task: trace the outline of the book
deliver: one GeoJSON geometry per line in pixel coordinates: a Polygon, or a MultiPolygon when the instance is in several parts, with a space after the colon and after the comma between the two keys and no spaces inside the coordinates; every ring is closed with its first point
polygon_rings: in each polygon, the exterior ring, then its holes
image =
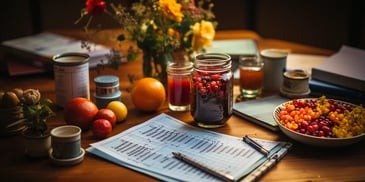
{"type": "Polygon", "coordinates": [[[258,49],[255,40],[251,39],[230,39],[226,40],[214,40],[212,41],[212,45],[210,47],[206,48],[206,52],[223,53],[229,54],[232,58],[233,59],[238,59],[239,56],[248,55],[258,55],[258,49]]]}
{"type": "Polygon", "coordinates": [[[17,58],[11,57],[8,54],[5,59],[6,61],[4,66],[7,68],[2,72],[8,72],[6,73],[10,76],[25,75],[41,73],[44,73],[49,71],[50,70],[41,65],[37,65],[35,60],[34,63],[35,64],[31,64],[23,63],[26,61],[22,61],[21,58],[17,58]]]}
{"type": "Polygon", "coordinates": [[[277,163],[280,159],[286,155],[292,144],[288,142],[257,139],[253,140],[269,151],[269,155],[265,155],[260,152],[249,144],[243,141],[243,138],[231,136],[193,126],[179,120],[166,114],[162,113],[142,123],[128,129],[116,135],[92,144],[86,150],[91,153],[117,164],[124,166],[154,177],[163,181],[197,181],[204,182],[221,181],[220,179],[210,174],[188,164],[174,157],[173,153],[180,153],[189,156],[193,160],[202,163],[206,166],[225,173],[233,177],[235,181],[241,179],[251,181],[257,180],[257,177],[261,176],[277,163]]]}
{"type": "Polygon", "coordinates": [[[312,68],[312,79],[323,81],[345,87],[365,92],[365,70],[364,72],[365,64],[365,50],[360,49],[348,46],[342,46],[338,52],[333,55],[329,57],[329,59],[312,68]]]}
{"type": "Polygon", "coordinates": [[[272,95],[274,96],[265,97],[247,101],[239,102],[234,103],[233,108],[233,114],[234,114],[247,120],[263,127],[269,129],[273,131],[277,131],[279,130],[279,126],[278,125],[275,121],[273,117],[273,112],[277,106],[285,102],[290,100],[290,99],[283,97],[279,95],[272,95]]]}
{"type": "Polygon", "coordinates": [[[330,98],[344,101],[349,102],[355,104],[365,104],[365,92],[360,91],[345,87],[318,80],[312,79],[310,80],[309,81],[309,87],[311,91],[310,96],[317,97],[324,95],[328,98],[330,98]]]}
{"type": "Polygon", "coordinates": [[[258,56],[258,50],[257,45],[255,40],[251,39],[230,39],[226,40],[213,40],[211,46],[205,49],[206,52],[211,53],[225,53],[231,56],[232,60],[232,71],[234,74],[234,78],[237,79],[239,78],[239,62],[238,60],[240,56],[258,56]]]}
{"type": "MultiPolygon", "coordinates": [[[[42,66],[48,70],[53,68],[52,65],[52,60],[53,56],[67,52],[76,52],[85,53],[90,55],[89,63],[89,67],[92,68],[96,67],[102,60],[107,59],[106,55],[110,53],[110,48],[99,44],[90,43],[91,47],[90,53],[87,49],[82,48],[82,41],[77,39],[53,33],[47,32],[43,32],[38,34],[27,36],[5,41],[2,42],[0,47],[3,54],[9,54],[13,57],[17,57],[19,58],[18,62],[22,61],[29,66],[34,65],[38,67],[42,66]]],[[[8,62],[13,60],[4,60],[8,62]]]]}

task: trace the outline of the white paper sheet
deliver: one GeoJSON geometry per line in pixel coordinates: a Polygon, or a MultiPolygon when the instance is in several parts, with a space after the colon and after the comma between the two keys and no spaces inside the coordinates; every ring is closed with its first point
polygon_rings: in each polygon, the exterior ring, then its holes
{"type": "MultiPolygon", "coordinates": [[[[119,164],[139,170],[148,174],[156,175],[166,179],[174,180],[193,181],[218,181],[220,180],[173,157],[172,152],[180,152],[202,162],[207,165],[231,175],[238,179],[247,174],[267,159],[267,158],[250,146],[242,141],[242,138],[221,134],[207,130],[194,127],[165,114],[161,114],[141,124],[131,128],[117,135],[94,144],[88,151],[98,155],[119,164]]],[[[256,140],[273,154],[281,148],[278,141],[256,140]]]]}

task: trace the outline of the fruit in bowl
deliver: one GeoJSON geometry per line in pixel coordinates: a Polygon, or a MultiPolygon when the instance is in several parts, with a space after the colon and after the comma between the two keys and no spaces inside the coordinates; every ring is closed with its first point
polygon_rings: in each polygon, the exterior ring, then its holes
{"type": "Polygon", "coordinates": [[[333,99],[328,99],[324,96],[317,98],[295,99],[284,103],[276,107],[273,113],[274,120],[278,123],[280,130],[289,137],[302,143],[318,146],[329,147],[333,147],[349,145],[357,142],[363,139],[365,135],[365,109],[361,106],[357,106],[353,104],[333,99]]]}

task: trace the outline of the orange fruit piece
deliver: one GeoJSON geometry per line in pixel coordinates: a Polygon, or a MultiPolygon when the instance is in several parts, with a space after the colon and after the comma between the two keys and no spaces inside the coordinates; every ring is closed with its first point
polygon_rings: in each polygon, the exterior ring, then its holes
{"type": "Polygon", "coordinates": [[[132,101],[136,108],[142,111],[148,112],[157,111],[164,102],[166,97],[166,94],[165,89],[162,83],[158,80],[154,78],[149,77],[145,77],[137,81],[134,85],[131,92],[131,97],[132,101]]]}

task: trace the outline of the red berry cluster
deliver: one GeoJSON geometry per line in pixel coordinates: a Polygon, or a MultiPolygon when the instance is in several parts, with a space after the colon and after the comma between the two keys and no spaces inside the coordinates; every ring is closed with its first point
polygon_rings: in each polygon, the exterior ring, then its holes
{"type": "Polygon", "coordinates": [[[323,116],[319,116],[321,117],[317,118],[310,122],[306,121],[301,122],[298,127],[295,131],[299,132],[303,134],[306,134],[314,136],[323,137],[333,137],[332,129],[331,129],[334,125],[334,123],[328,118],[323,116]]]}
{"type": "Polygon", "coordinates": [[[215,73],[201,72],[197,72],[193,74],[193,83],[195,88],[200,95],[205,96],[209,95],[210,96],[215,96],[224,97],[226,88],[227,80],[224,79],[223,74],[225,73],[215,73]]]}

